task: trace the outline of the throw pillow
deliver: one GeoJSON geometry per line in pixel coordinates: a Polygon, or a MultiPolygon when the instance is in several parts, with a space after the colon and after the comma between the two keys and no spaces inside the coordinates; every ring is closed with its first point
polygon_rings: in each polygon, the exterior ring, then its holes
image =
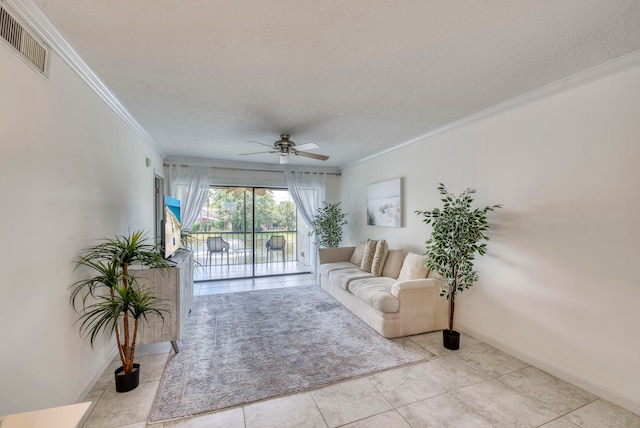
{"type": "Polygon", "coordinates": [[[376,247],[377,241],[368,239],[365,245],[362,261],[360,265],[360,270],[367,272],[371,272],[371,268],[376,247]]]}
{"type": "Polygon", "coordinates": [[[382,271],[382,276],[397,279],[401,270],[405,256],[403,249],[397,250],[390,250],[389,252],[382,271]]]}
{"type": "Polygon", "coordinates": [[[425,265],[427,261],[427,256],[415,254],[416,253],[408,253],[404,260],[401,270],[398,277],[398,281],[427,278],[429,270],[425,265]]]}
{"type": "Polygon", "coordinates": [[[362,262],[363,255],[365,246],[366,243],[364,241],[360,241],[360,242],[356,247],[351,257],[350,262],[354,264],[355,265],[360,266],[362,262]]]}
{"type": "Polygon", "coordinates": [[[378,240],[375,251],[373,259],[371,268],[371,272],[377,277],[381,275],[384,264],[388,255],[388,248],[387,244],[385,240],[378,240]]]}

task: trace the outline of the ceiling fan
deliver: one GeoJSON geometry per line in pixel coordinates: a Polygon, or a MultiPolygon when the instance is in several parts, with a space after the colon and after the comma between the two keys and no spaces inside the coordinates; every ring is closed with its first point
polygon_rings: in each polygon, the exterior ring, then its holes
{"type": "Polygon", "coordinates": [[[311,158],[324,161],[328,159],[329,156],[307,152],[306,150],[313,150],[321,147],[317,144],[312,142],[297,146],[294,142],[289,139],[291,135],[287,134],[281,134],[279,140],[270,145],[254,141],[250,141],[248,142],[259,144],[271,148],[271,150],[267,151],[247,153],[243,153],[239,155],[249,155],[267,153],[278,153],[280,156],[280,164],[285,164],[289,163],[289,154],[311,158]]]}

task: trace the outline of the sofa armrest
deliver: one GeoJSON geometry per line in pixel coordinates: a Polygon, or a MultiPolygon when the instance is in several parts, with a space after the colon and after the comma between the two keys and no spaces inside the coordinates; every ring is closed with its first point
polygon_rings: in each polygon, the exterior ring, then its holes
{"type": "Polygon", "coordinates": [[[410,290],[414,290],[425,289],[431,291],[435,291],[439,295],[440,291],[440,287],[444,284],[443,280],[435,278],[427,278],[425,279],[420,279],[408,280],[397,282],[392,286],[391,293],[394,297],[399,298],[401,294],[405,292],[410,290]]]}
{"type": "Polygon", "coordinates": [[[445,297],[440,296],[440,292],[441,286],[446,284],[443,280],[435,278],[426,278],[424,279],[419,279],[396,282],[391,289],[391,294],[399,300],[399,313],[401,318],[410,323],[422,325],[422,331],[429,331],[440,330],[446,328],[448,323],[449,303],[445,297]]]}
{"type": "Polygon", "coordinates": [[[320,264],[349,261],[356,247],[338,247],[334,248],[319,248],[319,264],[320,264]]]}

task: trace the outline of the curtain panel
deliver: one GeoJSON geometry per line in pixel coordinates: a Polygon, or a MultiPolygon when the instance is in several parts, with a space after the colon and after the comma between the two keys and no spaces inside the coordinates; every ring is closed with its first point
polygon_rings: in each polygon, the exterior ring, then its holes
{"type": "Polygon", "coordinates": [[[181,201],[181,225],[183,230],[190,231],[200,215],[200,211],[206,199],[210,185],[210,167],[196,167],[190,166],[169,165],[169,195],[181,201]]]}
{"type": "MultiPolygon", "coordinates": [[[[299,213],[306,223],[310,227],[317,210],[321,207],[325,199],[326,187],[326,173],[313,173],[301,171],[297,171],[287,168],[285,174],[288,188],[292,198],[296,205],[299,213]]],[[[313,273],[317,272],[317,245],[312,244],[311,259],[311,265],[313,273]]]]}

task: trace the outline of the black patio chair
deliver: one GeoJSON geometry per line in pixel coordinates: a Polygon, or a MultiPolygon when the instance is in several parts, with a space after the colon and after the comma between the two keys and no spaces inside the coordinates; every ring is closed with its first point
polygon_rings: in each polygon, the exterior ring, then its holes
{"type": "Polygon", "coordinates": [[[220,253],[221,255],[221,264],[222,262],[223,256],[226,252],[227,261],[227,265],[229,265],[229,256],[230,244],[220,237],[208,237],[206,243],[207,243],[207,247],[209,259],[209,267],[211,264],[211,258],[213,254],[220,253]]]}
{"type": "Polygon", "coordinates": [[[286,240],[284,236],[278,235],[272,235],[266,243],[267,253],[267,261],[268,263],[271,256],[271,261],[273,261],[273,257],[272,253],[276,251],[282,252],[282,259],[284,264],[286,261],[286,240]]]}

